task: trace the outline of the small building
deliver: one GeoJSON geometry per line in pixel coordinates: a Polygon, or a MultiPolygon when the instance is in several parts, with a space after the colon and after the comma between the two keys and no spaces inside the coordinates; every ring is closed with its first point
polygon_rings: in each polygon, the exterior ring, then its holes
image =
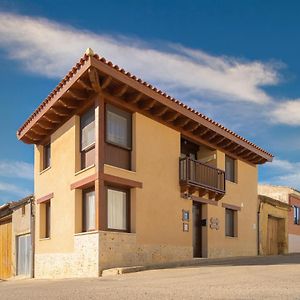
{"type": "Polygon", "coordinates": [[[300,253],[300,191],[290,187],[285,186],[281,186],[269,185],[265,184],[263,185],[259,185],[258,190],[259,195],[265,195],[281,202],[289,205],[290,209],[288,213],[288,225],[287,229],[288,233],[288,253],[300,253]]]}
{"type": "Polygon", "coordinates": [[[149,84],[98,56],[89,49],[86,53],[22,126],[16,134],[22,142],[34,145],[35,164],[34,169],[34,190],[36,205],[35,274],[37,278],[60,277],[99,276],[103,269],[136,265],[147,265],[192,259],[194,257],[215,257],[248,256],[257,254],[257,166],[273,160],[271,154],[242,137],[149,84]]]}
{"type": "Polygon", "coordinates": [[[258,198],[258,251],[259,255],[273,255],[284,254],[288,253],[288,218],[290,209],[290,205],[286,203],[280,201],[263,195],[259,195],[258,198]]]}
{"type": "Polygon", "coordinates": [[[17,276],[28,277],[33,277],[33,252],[34,247],[33,243],[34,241],[33,237],[34,229],[34,217],[33,196],[29,196],[16,202],[11,202],[1,206],[0,209],[0,278],[5,279],[17,276]]]}

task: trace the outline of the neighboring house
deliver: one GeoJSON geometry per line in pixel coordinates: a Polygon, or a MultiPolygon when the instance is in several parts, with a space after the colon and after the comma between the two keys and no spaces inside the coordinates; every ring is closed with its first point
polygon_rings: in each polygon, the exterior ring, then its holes
{"type": "Polygon", "coordinates": [[[35,172],[36,222],[35,277],[54,277],[99,276],[103,269],[119,266],[146,265],[191,259],[195,257],[219,257],[249,255],[257,255],[257,165],[273,160],[272,155],[221,125],[102,58],[88,49],[84,56],[35,111],[17,132],[18,139],[26,143],[35,145],[35,172]]]}
{"type": "Polygon", "coordinates": [[[34,233],[34,219],[33,196],[29,196],[19,201],[8,203],[0,207],[0,279],[6,279],[14,276],[33,277],[33,243],[34,239],[32,237],[34,233]]]}
{"type": "Polygon", "coordinates": [[[290,205],[288,204],[263,195],[259,195],[258,198],[258,253],[261,255],[273,255],[284,254],[288,253],[288,218],[290,209],[290,205]]]}
{"type": "Polygon", "coordinates": [[[293,253],[300,252],[300,192],[297,190],[289,187],[283,186],[278,186],[270,185],[264,184],[266,185],[259,185],[258,192],[261,195],[265,195],[273,198],[290,205],[291,209],[289,210],[288,221],[288,245],[289,253],[293,253]]]}

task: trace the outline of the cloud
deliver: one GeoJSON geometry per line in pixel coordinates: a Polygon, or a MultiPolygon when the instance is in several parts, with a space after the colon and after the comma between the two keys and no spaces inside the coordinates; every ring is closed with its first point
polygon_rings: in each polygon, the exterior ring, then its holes
{"type": "Polygon", "coordinates": [[[24,197],[29,195],[32,194],[32,191],[28,190],[30,189],[20,187],[19,185],[9,183],[1,182],[0,183],[0,189],[1,195],[0,199],[2,202],[2,194],[3,192],[9,194],[9,195],[13,195],[17,197],[24,197]]]}
{"type": "Polygon", "coordinates": [[[277,105],[274,110],[270,112],[273,118],[272,122],[288,125],[295,126],[300,125],[300,99],[294,99],[296,100],[292,100],[286,101],[277,105]]]}
{"type": "Polygon", "coordinates": [[[275,158],[273,162],[270,164],[268,164],[264,167],[269,170],[270,177],[269,179],[264,182],[279,185],[283,185],[295,188],[300,189],[300,162],[291,162],[287,160],[283,160],[277,159],[275,158]]]}
{"type": "Polygon", "coordinates": [[[66,72],[82,54],[87,47],[91,47],[100,54],[139,76],[155,84],[160,88],[175,91],[180,95],[190,94],[199,97],[207,97],[233,101],[243,101],[261,104],[270,102],[271,98],[263,89],[263,87],[278,84],[280,75],[278,74],[279,64],[265,63],[258,61],[245,61],[236,58],[211,55],[200,50],[189,49],[181,46],[167,43],[160,43],[160,49],[156,49],[153,45],[140,40],[116,35],[97,34],[87,31],[78,29],[59,23],[40,18],[24,16],[8,13],[0,13],[0,46],[7,54],[10,59],[19,61],[28,71],[53,78],[62,77],[66,72]]]}
{"type": "Polygon", "coordinates": [[[0,160],[0,176],[3,177],[20,178],[24,179],[33,180],[33,165],[25,162],[20,161],[16,161],[0,160]]]}

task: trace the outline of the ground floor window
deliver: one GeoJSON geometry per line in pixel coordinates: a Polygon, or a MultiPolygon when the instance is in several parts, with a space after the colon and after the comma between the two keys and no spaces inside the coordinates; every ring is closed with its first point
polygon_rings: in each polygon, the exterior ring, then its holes
{"type": "Polygon", "coordinates": [[[51,220],[51,204],[50,200],[40,204],[40,238],[50,238],[51,220]]]}
{"type": "Polygon", "coordinates": [[[229,237],[236,237],[237,235],[237,211],[232,209],[226,208],[225,211],[225,235],[229,237]]]}
{"type": "Polygon", "coordinates": [[[94,188],[90,188],[90,189],[83,190],[83,194],[82,201],[83,199],[82,206],[82,217],[83,215],[82,222],[82,231],[85,232],[95,230],[96,224],[95,214],[96,208],[95,196],[95,192],[94,188]]]}
{"type": "Polygon", "coordinates": [[[128,190],[110,187],[107,187],[107,225],[108,229],[128,232],[130,230],[129,221],[129,192],[128,190]]]}

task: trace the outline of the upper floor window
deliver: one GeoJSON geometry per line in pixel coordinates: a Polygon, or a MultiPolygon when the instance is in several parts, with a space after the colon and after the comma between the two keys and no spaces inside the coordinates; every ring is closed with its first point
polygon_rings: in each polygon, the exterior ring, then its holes
{"type": "Polygon", "coordinates": [[[94,188],[92,188],[83,191],[83,204],[82,202],[83,214],[82,212],[83,220],[82,226],[83,228],[83,232],[92,231],[90,230],[95,230],[96,224],[95,225],[96,220],[95,207],[96,204],[95,199],[95,192],[94,188]]]}
{"type": "Polygon", "coordinates": [[[113,144],[124,148],[131,149],[131,114],[128,112],[119,109],[110,105],[106,105],[106,141],[113,144]]]}
{"type": "Polygon", "coordinates": [[[225,158],[225,176],[226,180],[233,182],[236,182],[236,160],[226,155],[225,158]]]}
{"type": "Polygon", "coordinates": [[[50,168],[51,160],[51,143],[49,143],[43,146],[43,166],[42,170],[44,170],[48,168],[49,166],[50,168]]]}
{"type": "Polygon", "coordinates": [[[80,147],[81,153],[81,168],[83,169],[94,164],[95,162],[95,113],[94,109],[90,109],[85,113],[81,116],[80,123],[80,129],[81,143],[80,147]]]}
{"type": "Polygon", "coordinates": [[[51,218],[51,203],[50,201],[46,201],[46,202],[40,204],[40,238],[50,238],[50,234],[51,218]]]}
{"type": "Polygon", "coordinates": [[[294,224],[299,225],[300,225],[300,207],[294,206],[294,224]]]}
{"type": "Polygon", "coordinates": [[[131,170],[131,160],[132,138],[132,115],[128,112],[107,104],[106,107],[106,116],[105,153],[105,163],[121,168],[131,170]]]}

